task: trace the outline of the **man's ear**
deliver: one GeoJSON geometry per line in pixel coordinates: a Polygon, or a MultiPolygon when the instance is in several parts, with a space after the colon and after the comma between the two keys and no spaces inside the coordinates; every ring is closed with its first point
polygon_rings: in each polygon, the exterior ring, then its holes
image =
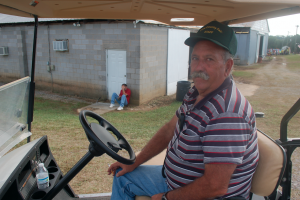
{"type": "Polygon", "coordinates": [[[225,66],[225,74],[224,74],[226,78],[228,75],[229,75],[232,69],[234,63],[232,58],[231,58],[227,60],[225,66]]]}

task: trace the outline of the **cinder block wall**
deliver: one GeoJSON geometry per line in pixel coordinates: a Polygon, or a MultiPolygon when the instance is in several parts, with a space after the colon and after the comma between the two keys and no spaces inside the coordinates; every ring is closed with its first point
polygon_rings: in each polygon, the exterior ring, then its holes
{"type": "Polygon", "coordinates": [[[140,61],[140,67],[139,71],[140,75],[140,103],[146,102],[156,97],[161,96],[166,94],[166,77],[167,55],[167,46],[168,32],[168,28],[164,27],[160,27],[156,25],[146,24],[141,24],[140,27],[140,61]]]}
{"type": "MultiPolygon", "coordinates": [[[[119,49],[127,51],[127,81],[128,85],[132,90],[132,98],[131,103],[135,104],[139,104],[139,83],[138,79],[140,56],[140,35],[139,24],[135,29],[132,22],[117,23],[99,22],[81,22],[81,27],[73,26],[73,22],[56,23],[39,24],[37,45],[36,62],[35,80],[37,88],[49,89],[59,93],[77,95],[92,98],[107,98],[106,77],[106,49],[119,49]],[[53,51],[53,46],[52,42],[57,39],[68,39],[69,47],[69,51],[65,52],[61,52],[53,51]],[[48,61],[51,65],[55,65],[55,70],[51,74],[46,70],[48,61]]],[[[10,56],[1,56],[0,69],[0,80],[4,81],[7,79],[17,79],[25,76],[30,75],[33,40],[33,25],[19,25],[14,27],[8,26],[1,27],[0,46],[9,46],[10,56]]]]}
{"type": "Polygon", "coordinates": [[[26,46],[25,27],[1,27],[0,30],[0,46],[5,46],[9,47],[9,55],[5,56],[0,56],[0,80],[4,81],[5,78],[9,80],[11,79],[13,80],[17,79],[21,77],[28,76],[28,69],[27,56],[25,52],[23,51],[26,51],[26,46]]]}

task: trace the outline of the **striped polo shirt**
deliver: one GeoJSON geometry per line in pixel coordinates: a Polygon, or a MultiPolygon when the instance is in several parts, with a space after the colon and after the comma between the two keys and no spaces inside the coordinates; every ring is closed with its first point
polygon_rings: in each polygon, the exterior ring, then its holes
{"type": "Polygon", "coordinates": [[[237,196],[241,196],[249,200],[252,178],[259,160],[255,119],[255,115],[250,104],[237,88],[233,80],[227,78],[222,85],[207,98],[206,97],[194,106],[198,92],[195,87],[191,88],[185,96],[182,104],[176,112],[178,119],[182,112],[185,116],[183,128],[179,135],[179,122],[177,122],[173,137],[169,144],[166,158],[164,166],[167,179],[167,183],[172,190],[183,186],[202,176],[205,170],[205,164],[214,164],[229,163],[238,164],[231,178],[227,192],[222,198],[237,196]]]}

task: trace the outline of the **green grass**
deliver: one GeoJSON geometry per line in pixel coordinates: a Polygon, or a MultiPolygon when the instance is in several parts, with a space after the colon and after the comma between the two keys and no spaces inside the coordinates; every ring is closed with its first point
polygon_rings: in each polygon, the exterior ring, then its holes
{"type": "Polygon", "coordinates": [[[293,55],[295,54],[293,54],[285,56],[286,60],[288,64],[287,65],[288,69],[294,72],[299,72],[300,74],[300,56],[299,54],[293,55]]]}
{"type": "MultiPolygon", "coordinates": [[[[47,134],[50,140],[56,135],[63,134],[69,134],[74,140],[76,135],[80,134],[83,130],[79,121],[78,115],[75,111],[79,108],[86,106],[86,104],[78,103],[74,104],[37,98],[35,101],[34,114],[34,120],[32,125],[34,134],[33,139],[47,134]]],[[[136,149],[141,149],[160,127],[170,120],[181,103],[182,102],[174,102],[169,106],[162,107],[154,110],[148,111],[124,112],[112,112],[101,115],[118,129],[128,140],[135,144],[137,144],[136,149]]],[[[60,147],[50,146],[53,150],[61,148],[60,147]]],[[[96,120],[90,120],[91,122],[96,120]]],[[[77,137],[80,139],[83,137],[77,137]]]]}
{"type": "Polygon", "coordinates": [[[173,116],[178,108],[182,102],[174,102],[169,106],[162,107],[151,111],[124,112],[120,113],[121,112],[115,112],[107,113],[103,116],[114,125],[119,128],[122,133],[127,134],[130,138],[135,139],[139,137],[150,139],[162,125],[169,121],[173,116]]]}
{"type": "MultiPolygon", "coordinates": [[[[63,173],[67,173],[81,158],[87,152],[89,144],[83,129],[80,123],[76,110],[87,105],[82,103],[64,103],[64,102],[35,98],[34,119],[32,126],[32,140],[39,138],[44,135],[47,135],[50,149],[63,173]]],[[[181,103],[175,101],[168,106],[161,107],[150,111],[139,111],[131,112],[125,111],[119,112],[115,111],[101,115],[119,130],[128,141],[135,152],[140,151],[161,126],[170,120],[181,103]]],[[[106,175],[107,165],[116,161],[106,155],[95,158],[69,183],[77,194],[88,193],[94,193],[111,192],[112,177],[106,175]]],[[[127,156],[124,151],[120,151],[120,155],[127,156]]],[[[96,121],[88,118],[89,122],[96,121]]],[[[24,141],[17,146],[24,145],[24,141]]]]}
{"type": "Polygon", "coordinates": [[[269,61],[265,61],[262,63],[257,63],[250,65],[234,65],[234,71],[247,70],[253,70],[261,68],[265,66],[265,64],[269,63],[269,61]]]}
{"type": "Polygon", "coordinates": [[[292,54],[284,56],[288,62],[299,62],[300,60],[300,55],[298,54],[292,54]]]}
{"type": "Polygon", "coordinates": [[[233,71],[233,76],[236,77],[247,78],[251,78],[255,76],[255,73],[247,71],[233,71]]]}
{"type": "MultiPolygon", "coordinates": [[[[283,104],[279,104],[279,102],[275,100],[273,101],[269,101],[269,99],[264,96],[258,97],[260,96],[253,96],[247,98],[251,104],[255,112],[261,112],[265,113],[264,118],[257,118],[256,120],[257,124],[257,128],[264,132],[274,139],[276,139],[275,140],[280,138],[280,124],[283,116],[284,116],[297,100],[297,99],[298,98],[292,97],[290,101],[287,101],[283,104]]],[[[300,116],[300,112],[298,112],[290,121],[288,124],[288,137],[292,138],[299,137],[299,132],[300,124],[299,126],[300,116]]]]}
{"type": "MultiPolygon", "coordinates": [[[[144,137],[151,138],[156,131],[164,124],[170,120],[175,113],[179,106],[180,106],[181,102],[174,101],[170,106],[162,107],[154,110],[148,111],[124,112],[110,112],[101,116],[103,117],[114,125],[121,133],[127,134],[131,137],[136,138],[141,136],[144,137]]],[[[85,106],[88,104],[78,103],[66,103],[62,102],[36,98],[35,102],[34,111],[34,119],[33,126],[40,131],[50,130],[54,131],[58,131],[65,128],[72,129],[81,127],[78,116],[76,112],[77,109],[85,106]]]]}
{"type": "Polygon", "coordinates": [[[41,131],[45,131],[50,129],[53,131],[58,131],[62,129],[67,127],[71,129],[80,127],[79,120],[76,111],[79,108],[86,106],[88,104],[80,103],[64,103],[64,102],[48,100],[40,98],[36,98],[34,108],[34,117],[33,126],[41,131]]]}

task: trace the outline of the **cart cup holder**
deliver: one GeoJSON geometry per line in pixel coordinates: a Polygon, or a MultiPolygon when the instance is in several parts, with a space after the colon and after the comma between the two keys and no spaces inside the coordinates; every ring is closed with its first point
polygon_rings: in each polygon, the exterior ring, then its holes
{"type": "Polygon", "coordinates": [[[42,199],[46,194],[46,192],[44,191],[37,191],[34,193],[33,194],[31,197],[31,199],[36,200],[42,199]]]}
{"type": "Polygon", "coordinates": [[[55,175],[54,175],[50,173],[49,174],[49,180],[51,180],[55,178],[55,175]]]}
{"type": "Polygon", "coordinates": [[[47,168],[49,175],[49,187],[45,189],[41,190],[36,187],[35,191],[33,193],[30,197],[29,200],[42,200],[51,189],[56,185],[59,180],[59,179],[61,172],[59,168],[55,166],[49,166],[47,168]]]}
{"type": "Polygon", "coordinates": [[[48,167],[47,169],[49,174],[54,173],[58,171],[58,168],[56,167],[48,167]]]}

